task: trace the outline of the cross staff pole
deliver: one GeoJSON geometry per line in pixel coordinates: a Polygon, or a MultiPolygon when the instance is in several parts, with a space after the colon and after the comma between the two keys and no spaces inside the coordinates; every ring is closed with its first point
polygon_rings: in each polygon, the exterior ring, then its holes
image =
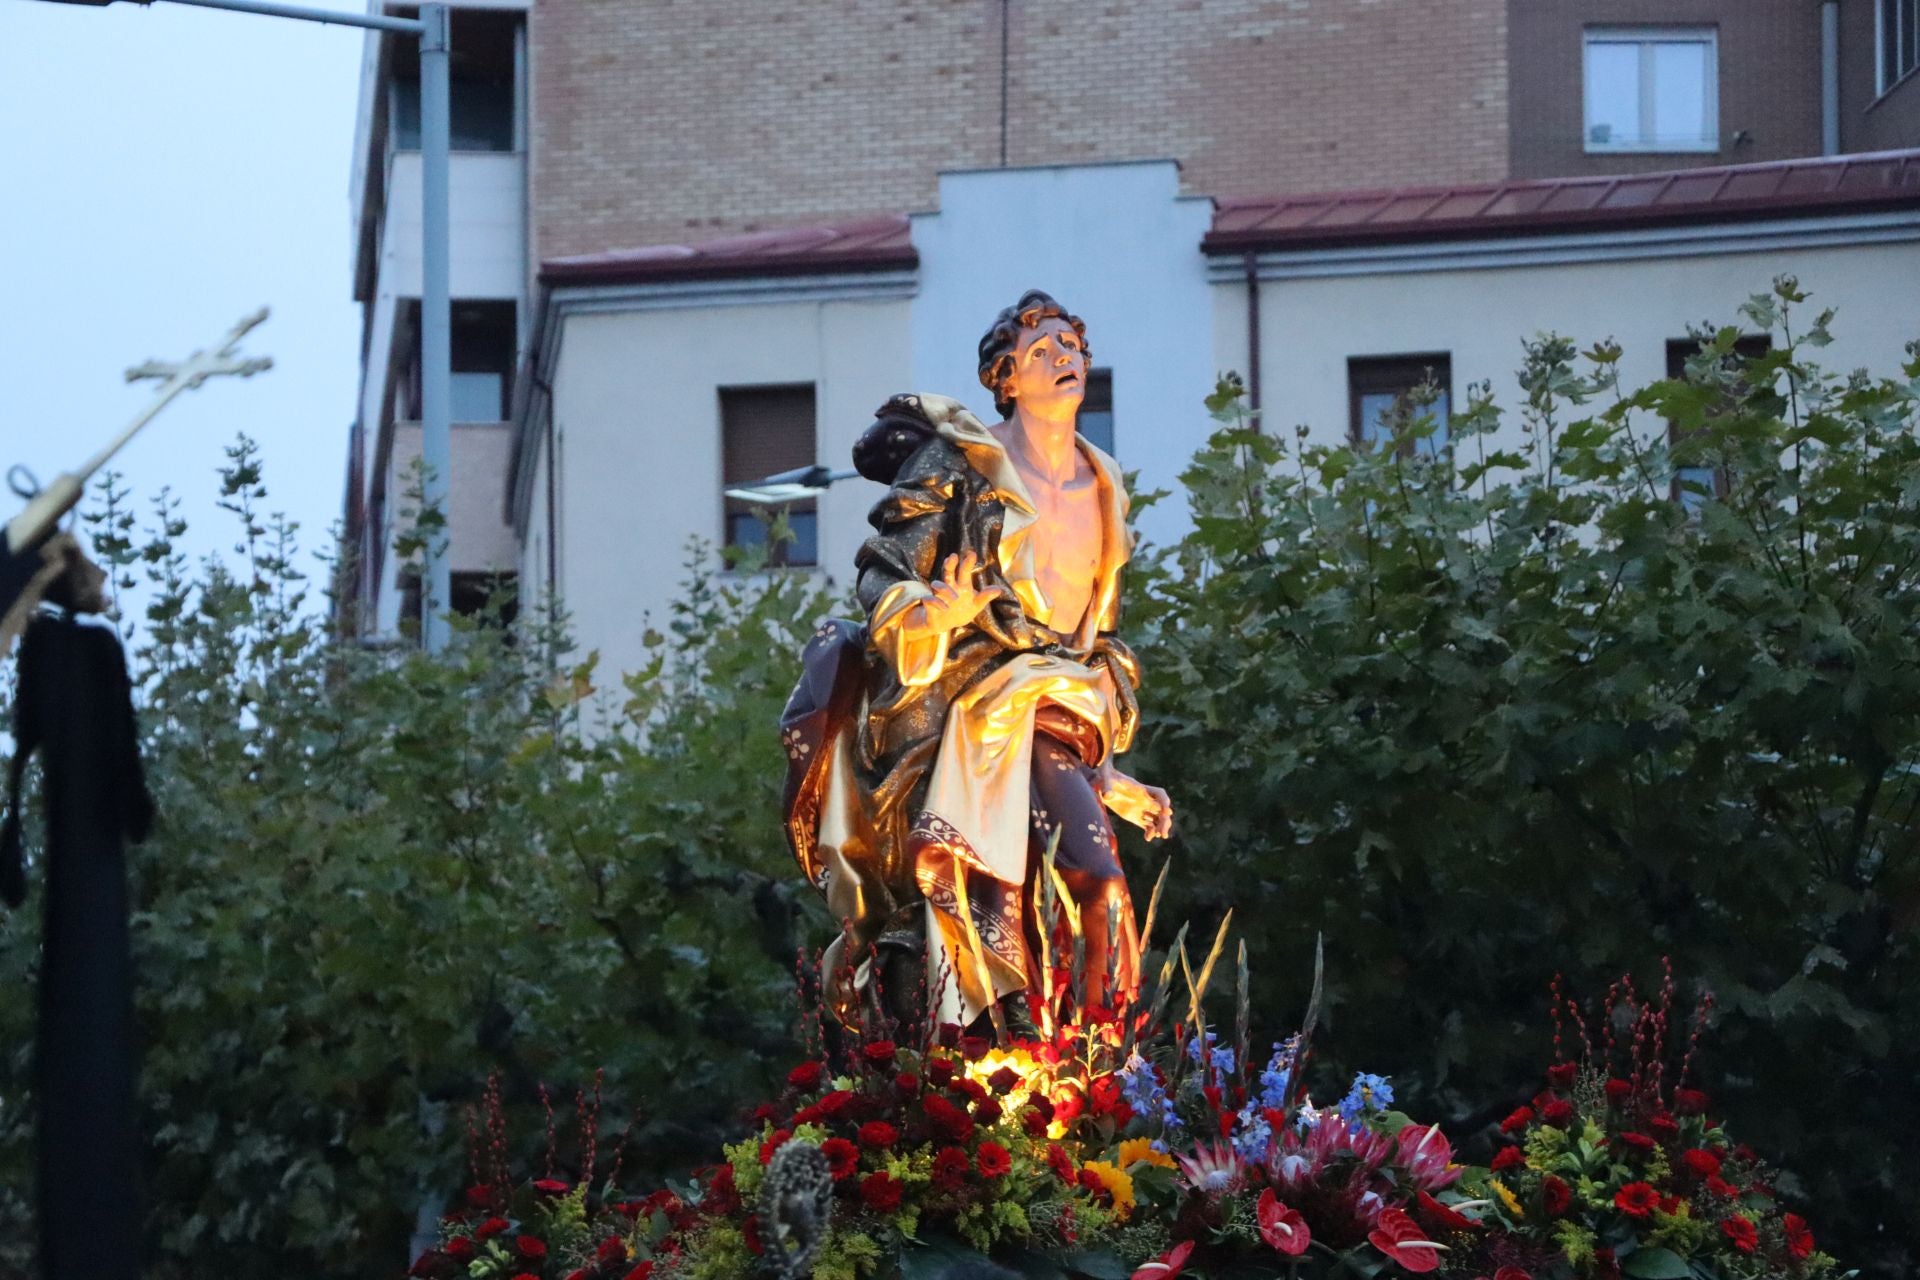
{"type": "Polygon", "coordinates": [[[75,471],[63,473],[30,499],[26,508],[13,518],[6,527],[6,550],[15,554],[26,551],[50,534],[60,519],[78,503],[86,485],[128,442],[180,393],[197,388],[210,377],[226,375],[248,377],[273,367],[270,357],[242,358],[234,353],[241,339],[268,317],[268,309],[263,308],[238,322],[213,351],[196,351],[185,360],[171,363],[152,360],[126,371],[127,382],[158,378],[162,384],[155,397],[131,422],[75,471]]]}

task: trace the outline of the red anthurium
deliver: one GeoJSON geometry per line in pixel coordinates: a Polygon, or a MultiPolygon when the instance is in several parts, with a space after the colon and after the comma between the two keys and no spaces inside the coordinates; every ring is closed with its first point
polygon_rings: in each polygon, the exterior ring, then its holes
{"type": "Polygon", "coordinates": [[[1459,1213],[1449,1206],[1440,1202],[1423,1190],[1417,1193],[1415,1202],[1422,1218],[1446,1230],[1462,1231],[1479,1229],[1481,1224],[1475,1220],[1459,1213]]]}
{"type": "Polygon", "coordinates": [[[1258,1226],[1262,1239],[1278,1252],[1290,1256],[1298,1256],[1308,1248],[1311,1240],[1309,1229],[1298,1211],[1278,1200],[1272,1189],[1263,1190],[1256,1208],[1258,1226]]]}
{"type": "Polygon", "coordinates": [[[1193,1241],[1187,1240],[1179,1243],[1155,1260],[1146,1263],[1133,1272],[1130,1280],[1171,1280],[1181,1274],[1187,1259],[1195,1247],[1193,1241]]]}
{"type": "Polygon", "coordinates": [[[1381,1213],[1368,1237],[1370,1243],[1409,1272],[1422,1273],[1436,1270],[1440,1264],[1440,1251],[1444,1247],[1426,1239],[1423,1229],[1402,1210],[1390,1208],[1381,1213]]]}

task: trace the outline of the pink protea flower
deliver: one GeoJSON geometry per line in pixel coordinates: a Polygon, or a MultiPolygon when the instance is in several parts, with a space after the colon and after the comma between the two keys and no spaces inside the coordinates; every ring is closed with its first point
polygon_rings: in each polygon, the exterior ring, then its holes
{"type": "Polygon", "coordinates": [[[1178,1164],[1190,1187],[1213,1199],[1240,1190],[1245,1184],[1248,1170],[1245,1161],[1229,1142],[1215,1141],[1197,1145],[1191,1154],[1178,1157],[1178,1164]]]}
{"type": "Polygon", "coordinates": [[[1437,1126],[1408,1125],[1400,1130],[1396,1138],[1395,1162],[1406,1174],[1406,1185],[1416,1190],[1430,1192],[1445,1188],[1459,1179],[1462,1169],[1452,1161],[1451,1145],[1437,1126]]]}

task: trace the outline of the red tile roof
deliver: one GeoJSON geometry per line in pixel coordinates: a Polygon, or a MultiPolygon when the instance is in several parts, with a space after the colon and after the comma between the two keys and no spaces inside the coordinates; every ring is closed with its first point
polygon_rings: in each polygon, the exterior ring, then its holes
{"type": "Polygon", "coordinates": [[[729,236],[688,245],[661,245],[545,260],[541,265],[540,278],[549,284],[646,282],[748,275],[812,274],[833,271],[858,271],[916,267],[919,258],[911,243],[909,219],[903,215],[889,215],[841,222],[729,236]]]}
{"type": "Polygon", "coordinates": [[[1447,187],[1218,200],[1212,229],[1202,242],[1203,252],[1221,254],[1270,249],[1297,249],[1507,234],[1544,234],[1682,222],[1701,222],[1920,206],[1920,149],[1631,175],[1529,180],[1447,187]]]}

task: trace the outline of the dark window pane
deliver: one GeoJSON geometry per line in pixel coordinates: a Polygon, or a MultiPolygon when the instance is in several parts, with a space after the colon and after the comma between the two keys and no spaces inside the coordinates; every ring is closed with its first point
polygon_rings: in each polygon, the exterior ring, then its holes
{"type": "Polygon", "coordinates": [[[1077,431],[1096,447],[1111,455],[1115,454],[1112,371],[1103,369],[1089,370],[1086,393],[1077,416],[1077,431]]]}
{"type": "Polygon", "coordinates": [[[1434,432],[1423,439],[1402,441],[1402,455],[1411,454],[1416,446],[1422,453],[1437,453],[1447,441],[1450,412],[1451,365],[1449,352],[1423,354],[1351,358],[1348,363],[1350,402],[1350,438],[1357,446],[1378,447],[1390,438],[1397,417],[1409,414],[1434,418],[1434,432]],[[1437,392],[1431,404],[1416,407],[1414,392],[1430,382],[1437,392]]]}
{"type": "MultiPolygon", "coordinates": [[[[723,486],[748,487],[774,476],[816,464],[815,389],[811,383],[783,386],[720,389],[723,486]]],[[[794,540],[770,549],[768,564],[782,566],[810,566],[817,563],[817,509],[814,499],[803,497],[781,504],[761,504],[727,498],[724,534],[727,546],[746,549],[766,546],[769,519],[784,509],[794,540]]]]}
{"type": "MultiPolygon", "coordinates": [[[[1675,456],[1669,495],[1690,513],[1696,513],[1709,498],[1726,496],[1732,478],[1724,468],[1696,464],[1687,445],[1687,436],[1671,421],[1668,425],[1669,450],[1675,456]]],[[[1666,351],[1667,378],[1679,380],[1687,377],[1687,363],[1702,354],[1703,341],[1696,337],[1668,341],[1666,351]]],[[[1732,360],[1746,361],[1765,355],[1771,348],[1770,335],[1743,335],[1735,341],[1732,360]]]]}

